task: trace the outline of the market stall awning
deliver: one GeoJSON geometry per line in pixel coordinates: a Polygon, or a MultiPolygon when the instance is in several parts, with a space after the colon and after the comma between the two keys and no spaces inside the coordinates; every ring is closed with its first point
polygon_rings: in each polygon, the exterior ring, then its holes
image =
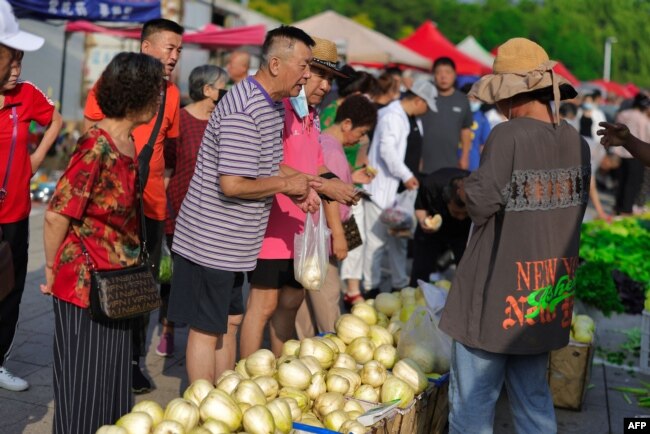
{"type": "MultiPolygon", "coordinates": [[[[266,34],[266,30],[264,25],[258,25],[227,28],[223,28],[212,24],[208,24],[199,30],[186,32],[183,36],[183,43],[197,44],[207,48],[232,48],[247,45],[253,45],[258,46],[262,45],[266,34]]],[[[86,21],[75,21],[67,23],[65,28],[66,32],[100,33],[112,36],[134,39],[139,39],[141,34],[141,27],[119,28],[102,26],[86,21]]]]}
{"type": "Polygon", "coordinates": [[[398,65],[404,65],[424,69],[430,69],[431,61],[382,34],[358,23],[333,11],[327,11],[293,24],[311,35],[331,40],[344,49],[347,62],[353,64],[359,64],[371,66],[398,65]]]}
{"type": "Polygon", "coordinates": [[[264,41],[266,33],[266,28],[264,24],[227,28],[223,28],[212,24],[208,24],[200,30],[193,32],[187,32],[183,37],[183,42],[197,44],[207,48],[232,48],[246,45],[261,46],[264,41]]]}
{"type": "Polygon", "coordinates": [[[609,94],[613,94],[625,98],[631,98],[635,96],[635,94],[629,90],[626,86],[612,81],[606,81],[602,79],[590,81],[590,84],[592,84],[602,88],[609,94]]]}
{"type": "Polygon", "coordinates": [[[472,35],[468,35],[466,38],[456,45],[457,49],[473,59],[481,63],[487,67],[492,68],[494,57],[491,53],[482,46],[472,35]]]}
{"type": "Polygon", "coordinates": [[[427,20],[411,35],[401,40],[400,43],[425,57],[429,59],[434,60],[440,57],[449,57],[456,63],[456,70],[459,75],[482,75],[491,72],[491,68],[468,56],[461,51],[440,32],[432,21],[427,20]]]}
{"type": "Polygon", "coordinates": [[[566,79],[575,87],[579,85],[581,81],[577,79],[566,67],[563,63],[558,61],[555,67],[553,68],[554,72],[562,76],[566,79]]]}
{"type": "Polygon", "coordinates": [[[87,33],[99,33],[117,37],[133,39],[139,39],[141,34],[141,27],[122,28],[101,26],[88,21],[81,20],[77,21],[70,21],[66,23],[65,32],[70,33],[78,32],[87,33]]]}

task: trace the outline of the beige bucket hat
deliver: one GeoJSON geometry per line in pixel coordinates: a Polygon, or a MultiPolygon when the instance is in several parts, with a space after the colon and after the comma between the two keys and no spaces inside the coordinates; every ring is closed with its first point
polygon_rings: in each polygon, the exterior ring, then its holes
{"type": "Polygon", "coordinates": [[[547,88],[552,88],[556,111],[559,109],[559,101],[574,98],[578,93],[565,78],[553,71],[553,67],[558,63],[550,60],[544,49],[534,42],[525,38],[512,38],[499,47],[493,65],[493,73],[484,76],[472,86],[469,94],[488,104],[492,104],[519,94],[547,88]]]}

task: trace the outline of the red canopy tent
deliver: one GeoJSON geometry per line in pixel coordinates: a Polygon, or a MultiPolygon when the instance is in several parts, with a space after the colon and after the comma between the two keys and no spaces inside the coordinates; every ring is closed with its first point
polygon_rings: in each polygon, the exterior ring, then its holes
{"type": "Polygon", "coordinates": [[[469,57],[463,53],[440,32],[432,21],[427,20],[411,35],[399,41],[403,45],[428,58],[434,60],[440,57],[449,57],[456,63],[456,70],[459,75],[482,75],[491,72],[491,69],[469,57]]]}
{"type": "Polygon", "coordinates": [[[631,91],[624,85],[611,81],[606,81],[601,79],[597,79],[590,82],[590,83],[603,88],[607,93],[611,93],[624,98],[631,98],[636,95],[631,91]]]}
{"type": "Polygon", "coordinates": [[[558,61],[556,65],[553,69],[554,72],[560,75],[566,79],[575,87],[577,87],[580,83],[580,81],[568,70],[564,64],[558,61]]]}
{"type": "Polygon", "coordinates": [[[638,94],[640,92],[640,88],[633,83],[627,83],[626,85],[625,83],[625,88],[631,92],[634,95],[638,94]]]}

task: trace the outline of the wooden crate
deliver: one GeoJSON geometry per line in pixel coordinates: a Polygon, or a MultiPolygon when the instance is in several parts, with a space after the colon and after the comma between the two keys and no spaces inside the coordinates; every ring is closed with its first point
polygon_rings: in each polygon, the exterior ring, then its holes
{"type": "Polygon", "coordinates": [[[561,349],[551,352],[549,359],[548,377],[549,385],[553,398],[554,406],[558,408],[581,411],[586,391],[591,375],[591,370],[594,354],[594,348],[593,341],[590,345],[571,341],[567,346],[561,349]]]}
{"type": "MultiPolygon", "coordinates": [[[[421,394],[405,409],[398,409],[393,413],[369,427],[367,432],[373,434],[442,434],[447,422],[448,412],[448,373],[432,384],[421,394]]],[[[302,428],[298,433],[336,433],[333,431],[321,429],[311,430],[302,428]]],[[[367,405],[372,403],[361,402],[367,405]]]]}

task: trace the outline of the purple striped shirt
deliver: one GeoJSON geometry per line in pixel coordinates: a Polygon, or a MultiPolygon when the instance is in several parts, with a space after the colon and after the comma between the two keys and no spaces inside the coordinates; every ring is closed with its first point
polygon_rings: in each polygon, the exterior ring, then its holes
{"type": "Polygon", "coordinates": [[[219,175],[230,175],[251,178],[262,178],[277,175],[283,156],[282,136],[284,112],[283,103],[274,102],[260,84],[251,76],[234,86],[223,98],[212,113],[202,140],[193,177],[177,218],[172,250],[190,261],[211,268],[233,271],[248,271],[254,269],[266,228],[273,196],[264,199],[252,200],[225,197],[221,189],[219,175]]]}

